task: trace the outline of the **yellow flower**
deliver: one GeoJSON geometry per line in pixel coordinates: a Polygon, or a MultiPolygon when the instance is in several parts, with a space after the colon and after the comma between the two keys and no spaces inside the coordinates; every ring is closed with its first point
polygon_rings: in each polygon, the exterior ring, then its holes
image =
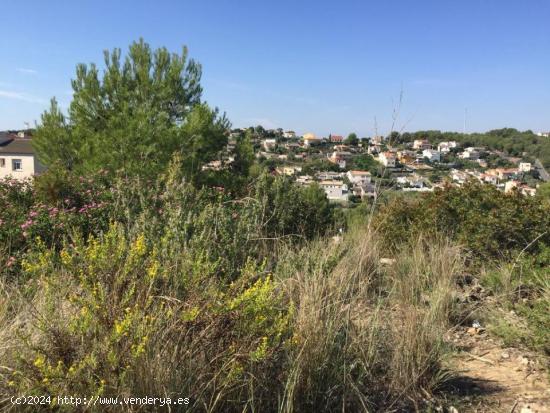
{"type": "Polygon", "coordinates": [[[143,234],[140,234],[134,243],[132,250],[134,252],[139,256],[143,256],[145,254],[146,248],[145,242],[145,238],[143,234]]]}
{"type": "Polygon", "coordinates": [[[33,364],[38,368],[42,368],[44,366],[45,362],[43,356],[38,356],[35,360],[33,364]]]}
{"type": "Polygon", "coordinates": [[[148,276],[153,279],[157,276],[159,268],[159,264],[156,260],[152,262],[147,271],[148,276]]]}
{"type": "Polygon", "coordinates": [[[70,255],[66,250],[62,250],[60,254],[62,264],[66,266],[70,264],[71,260],[71,256],[70,255]]]}

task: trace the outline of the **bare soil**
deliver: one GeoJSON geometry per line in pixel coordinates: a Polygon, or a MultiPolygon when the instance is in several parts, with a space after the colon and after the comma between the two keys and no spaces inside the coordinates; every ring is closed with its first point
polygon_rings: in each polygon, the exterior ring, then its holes
{"type": "Polygon", "coordinates": [[[456,396],[453,412],[487,412],[550,413],[550,377],[548,369],[549,360],[540,355],[523,349],[503,347],[499,340],[488,335],[483,329],[465,328],[461,327],[448,338],[460,350],[457,356],[451,363],[454,370],[459,372],[459,376],[450,384],[452,393],[456,396]]]}

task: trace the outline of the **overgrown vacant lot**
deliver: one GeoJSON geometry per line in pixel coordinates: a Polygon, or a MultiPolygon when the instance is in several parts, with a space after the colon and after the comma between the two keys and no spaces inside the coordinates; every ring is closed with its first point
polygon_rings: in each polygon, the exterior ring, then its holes
{"type": "MultiPolygon", "coordinates": [[[[229,162],[227,119],[201,101],[200,64],[188,59],[186,49],[179,55],[135,41],[124,58],[118,48],[105,54],[105,69],[101,74],[96,65],[78,65],[72,85],[74,94],[66,115],[53,100],[33,135],[33,145],[48,172],[25,182],[8,179],[0,182],[0,409],[7,411],[121,411],[121,405],[13,405],[13,396],[43,395],[77,397],[153,397],[188,398],[190,404],[170,406],[170,411],[227,412],[441,411],[453,407],[475,411],[481,404],[513,411],[520,401],[517,387],[500,396],[498,385],[488,395],[468,384],[501,370],[478,369],[463,377],[472,360],[496,366],[495,354],[502,349],[527,359],[524,380],[546,380],[549,334],[550,205],[544,194],[531,198],[474,183],[444,189],[409,200],[400,197],[348,209],[331,206],[319,185],[297,186],[289,177],[273,176],[270,166],[256,159],[250,131],[235,139],[229,162]],[[490,343],[491,357],[472,353],[481,342],[490,343]]],[[[122,411],[158,411],[159,406],[122,404],[122,411]]],[[[547,403],[549,396],[537,386],[529,401],[547,403]]]]}
{"type": "MultiPolygon", "coordinates": [[[[404,207],[402,202],[381,206],[372,216],[358,211],[349,212],[344,236],[333,238],[333,211],[314,189],[298,189],[284,179],[263,175],[251,181],[246,194],[231,194],[222,189],[198,189],[181,177],[177,159],[168,172],[156,181],[125,180],[101,174],[85,179],[53,170],[33,183],[2,182],[1,190],[0,389],[3,409],[15,409],[8,400],[13,395],[66,395],[190,397],[190,405],[172,409],[184,411],[398,411],[423,410],[460,403],[455,394],[458,373],[449,361],[459,349],[450,337],[480,319],[493,337],[508,340],[508,344],[537,351],[542,361],[548,354],[548,205],[541,200],[505,195],[479,184],[433,193],[404,207]],[[495,313],[512,309],[522,321],[521,326],[504,327],[495,313]],[[480,285],[493,300],[490,308],[471,296],[469,287],[480,285]]],[[[109,411],[107,406],[87,410],[109,411]]]]}

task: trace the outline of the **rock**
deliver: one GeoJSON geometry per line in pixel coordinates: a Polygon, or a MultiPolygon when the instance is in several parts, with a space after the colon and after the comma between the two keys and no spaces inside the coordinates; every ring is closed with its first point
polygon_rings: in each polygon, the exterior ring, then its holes
{"type": "Polygon", "coordinates": [[[523,365],[528,365],[530,364],[530,360],[526,357],[520,357],[520,363],[523,365]]]}
{"type": "Polygon", "coordinates": [[[504,359],[508,359],[510,358],[510,354],[505,352],[504,351],[501,355],[501,358],[504,359]]]}
{"type": "Polygon", "coordinates": [[[468,328],[467,332],[469,335],[474,336],[478,334],[478,330],[476,328],[472,327],[471,327],[469,328],[468,328]]]}
{"type": "Polygon", "coordinates": [[[389,258],[380,258],[379,262],[383,265],[390,265],[395,263],[396,261],[395,259],[389,258]]]}
{"type": "Polygon", "coordinates": [[[527,406],[523,407],[520,411],[520,413],[536,413],[529,407],[531,406],[527,406]]]}
{"type": "Polygon", "coordinates": [[[459,413],[459,412],[454,406],[450,406],[448,410],[449,413],[459,413]]]}

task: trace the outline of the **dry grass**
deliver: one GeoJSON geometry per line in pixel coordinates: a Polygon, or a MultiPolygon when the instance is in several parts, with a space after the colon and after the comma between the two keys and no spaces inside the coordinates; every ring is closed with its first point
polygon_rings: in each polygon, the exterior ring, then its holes
{"type": "Polygon", "coordinates": [[[283,282],[297,309],[294,336],[300,345],[291,356],[289,377],[280,411],[301,411],[311,405],[326,411],[376,411],[380,409],[391,409],[417,403],[425,393],[434,391],[448,376],[440,365],[447,351],[442,339],[452,320],[454,281],[463,266],[459,250],[446,242],[424,243],[421,239],[412,250],[403,251],[389,267],[381,264],[380,242],[375,235],[367,230],[358,230],[349,234],[342,245],[321,243],[309,248],[306,259],[300,254],[290,254],[280,268],[285,275],[283,282]]]}

